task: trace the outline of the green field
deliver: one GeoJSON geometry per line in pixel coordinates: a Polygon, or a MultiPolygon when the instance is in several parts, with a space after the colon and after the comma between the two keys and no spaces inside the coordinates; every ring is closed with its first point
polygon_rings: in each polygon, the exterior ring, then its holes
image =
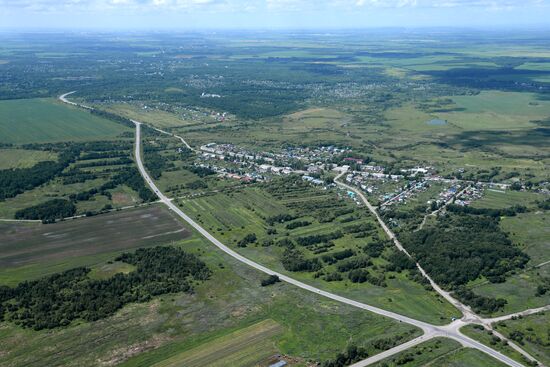
{"type": "Polygon", "coordinates": [[[493,336],[493,333],[482,328],[476,327],[473,325],[468,325],[461,328],[461,332],[470,337],[488,346],[513,359],[519,362],[525,364],[529,361],[520,353],[515,350],[511,347],[505,342],[501,341],[499,337],[493,336]]]}
{"type": "Polygon", "coordinates": [[[189,234],[166,208],[157,205],[147,207],[132,209],[85,218],[65,221],[47,225],[30,223],[0,222],[0,284],[15,285],[21,281],[33,279],[79,266],[90,266],[99,264],[125,250],[180,240],[189,234]]]}
{"type": "Polygon", "coordinates": [[[493,326],[500,332],[506,336],[513,339],[517,343],[535,358],[545,365],[550,364],[550,348],[547,347],[550,345],[550,312],[543,312],[541,313],[497,323],[493,326]]]}
{"type": "Polygon", "coordinates": [[[278,352],[275,345],[274,338],[283,332],[283,328],[277,323],[272,320],[265,320],[260,322],[205,343],[199,346],[184,352],[178,354],[164,361],[154,364],[155,367],[175,367],[179,366],[194,367],[201,367],[206,365],[214,367],[231,365],[240,366],[256,366],[258,361],[267,360],[278,352]]]}
{"type": "Polygon", "coordinates": [[[45,161],[50,160],[54,161],[57,160],[57,154],[52,152],[44,151],[33,150],[17,149],[0,149],[0,169],[24,168],[28,168],[41,161],[45,161]]]}
{"type": "Polygon", "coordinates": [[[519,244],[522,248],[530,257],[530,266],[535,266],[550,261],[550,213],[543,211],[531,211],[533,212],[519,214],[514,217],[506,217],[502,219],[500,224],[504,231],[508,232],[514,242],[519,244]]]}
{"type": "MultiPolygon", "coordinates": [[[[347,281],[327,282],[315,277],[312,273],[285,271],[279,259],[284,249],[277,246],[263,247],[257,244],[242,248],[236,248],[235,244],[248,233],[256,233],[259,244],[270,237],[265,235],[266,227],[265,218],[278,214],[289,212],[287,205],[299,206],[310,200],[339,200],[328,194],[313,188],[301,193],[299,198],[290,193],[282,201],[257,188],[248,188],[241,191],[235,191],[228,194],[218,194],[179,201],[187,214],[193,217],[220,240],[231,246],[244,255],[277,271],[289,274],[293,277],[314,285],[355,299],[429,322],[441,324],[447,323],[457,312],[453,307],[433,292],[427,291],[418,283],[408,279],[405,273],[396,273],[386,279],[387,287],[379,287],[367,283],[359,284],[347,281]]],[[[317,222],[306,214],[299,219],[313,221],[314,224],[290,231],[286,230],[284,224],[276,225],[277,233],[285,235],[289,233],[290,238],[322,233],[329,233],[340,228],[341,224],[337,221],[326,223],[317,222]]],[[[370,238],[354,238],[350,236],[346,236],[333,241],[335,246],[331,251],[351,248],[357,251],[368,242],[370,238]]],[[[364,208],[360,208],[366,219],[345,223],[351,225],[368,222],[376,226],[364,208]]],[[[376,268],[383,266],[386,262],[382,259],[373,259],[376,268]]],[[[379,235],[384,236],[378,228],[379,235]]],[[[387,251],[393,251],[392,247],[387,251]]]]}
{"type": "Polygon", "coordinates": [[[436,338],[411,348],[392,357],[386,359],[373,365],[377,367],[395,367],[399,366],[412,367],[425,367],[429,366],[438,367],[503,367],[505,365],[482,352],[477,350],[463,347],[457,342],[448,339],[436,338]]]}
{"type": "MultiPolygon", "coordinates": [[[[162,296],[148,303],[129,305],[107,319],[89,323],[80,323],[51,331],[45,330],[37,332],[21,328],[8,323],[0,323],[0,365],[5,366],[77,365],[82,366],[119,364],[126,361],[123,366],[149,366],[169,359],[190,358],[198,365],[203,365],[212,358],[205,350],[216,350],[224,344],[230,351],[235,341],[247,346],[251,330],[258,330],[258,325],[276,325],[264,339],[259,335],[265,349],[246,348],[233,356],[239,361],[245,359],[251,366],[261,362],[272,353],[289,355],[301,361],[330,359],[344,349],[349,342],[369,348],[370,354],[379,353],[368,344],[375,339],[402,335],[404,341],[417,336],[419,331],[404,324],[395,322],[318,296],[283,283],[268,287],[260,287],[259,282],[264,275],[226,255],[198,237],[194,236],[178,243],[185,249],[200,256],[213,271],[211,279],[196,286],[194,294],[175,294],[162,296]],[[56,353],[51,353],[51,347],[56,347],[56,353]]],[[[108,257],[94,267],[93,271],[108,270],[108,257]]]]}
{"type": "Polygon", "coordinates": [[[18,144],[45,142],[96,140],[112,139],[124,132],[129,132],[133,130],[114,122],[92,115],[88,112],[72,107],[63,105],[51,99],[25,99],[23,100],[14,100],[0,101],[0,142],[18,144]]]}
{"type": "Polygon", "coordinates": [[[509,190],[493,189],[495,190],[486,189],[482,198],[473,202],[472,207],[482,208],[499,209],[511,207],[515,205],[532,206],[535,201],[543,199],[545,197],[532,192],[526,192],[509,190]]]}

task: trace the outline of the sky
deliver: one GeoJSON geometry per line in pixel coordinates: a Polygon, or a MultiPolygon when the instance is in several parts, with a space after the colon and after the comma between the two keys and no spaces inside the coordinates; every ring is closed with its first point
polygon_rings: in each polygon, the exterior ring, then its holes
{"type": "Polygon", "coordinates": [[[501,28],[511,27],[550,28],[550,0],[0,0],[0,28],[33,29],[233,29],[335,29],[393,27],[468,27],[501,28]]]}

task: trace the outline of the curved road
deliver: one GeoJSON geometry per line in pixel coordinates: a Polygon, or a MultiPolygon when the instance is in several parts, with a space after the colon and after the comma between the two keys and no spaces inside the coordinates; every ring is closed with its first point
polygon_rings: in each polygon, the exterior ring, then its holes
{"type": "MultiPolygon", "coordinates": [[[[457,341],[466,347],[475,348],[512,367],[525,367],[521,364],[495,350],[460,333],[459,329],[463,326],[469,324],[472,320],[457,320],[450,324],[443,326],[434,325],[399,314],[376,307],[325,291],[292,278],[281,273],[276,272],[241,255],[223,244],[181,210],[167,197],[160,191],[145,169],[141,154],[141,122],[133,121],[136,127],[135,146],[135,156],[137,165],[140,172],[147,184],[165,205],[221,250],[239,261],[269,275],[276,275],[283,281],[308,291],[342,303],[421,328],[425,334],[389,350],[353,365],[355,367],[367,366],[377,361],[405,350],[413,346],[436,337],[446,337],[457,341]]],[[[376,214],[383,227],[402,251],[408,254],[378,215],[376,214]]],[[[90,107],[80,105],[66,100],[66,96],[74,92],[60,96],[61,101],[74,105],[90,109],[90,107]]],[[[367,206],[376,212],[365,197],[367,206]]],[[[350,189],[356,190],[346,184],[341,184],[350,189]]],[[[478,320],[477,314],[472,315],[478,320]]],[[[449,295],[450,299],[457,302],[449,295]]]]}
{"type": "MultiPolygon", "coordinates": [[[[424,331],[424,335],[391,349],[384,356],[395,354],[435,337],[447,337],[457,341],[464,346],[474,348],[486,353],[506,364],[513,367],[523,367],[523,365],[500,353],[460,333],[459,328],[467,324],[460,319],[446,326],[436,326],[409,317],[385,310],[322,290],[272,270],[253,261],[239,254],[222,243],[178,208],[172,201],[161,192],[146,171],[141,158],[141,123],[134,121],[136,128],[135,157],[140,172],[147,183],[160,200],[185,221],[221,250],[239,261],[267,274],[277,276],[283,281],[303,289],[342,303],[346,304],[419,327],[424,331]]],[[[355,367],[366,366],[374,362],[367,359],[355,365],[355,367]]]]}

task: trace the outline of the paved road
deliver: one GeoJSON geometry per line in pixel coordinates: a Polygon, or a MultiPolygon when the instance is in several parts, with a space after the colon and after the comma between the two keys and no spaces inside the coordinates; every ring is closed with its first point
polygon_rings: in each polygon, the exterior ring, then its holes
{"type": "MultiPolygon", "coordinates": [[[[141,150],[141,122],[133,121],[136,127],[135,153],[136,163],[141,174],[148,185],[165,205],[221,250],[241,262],[269,275],[276,275],[283,281],[303,289],[327,298],[383,316],[418,327],[425,332],[422,336],[384,352],[384,358],[405,350],[416,344],[426,341],[435,337],[446,337],[457,341],[464,346],[477,349],[512,367],[524,367],[523,365],[500,353],[460,333],[459,328],[471,322],[464,320],[457,320],[450,324],[443,326],[434,325],[399,314],[382,309],[325,291],[299,281],[283,274],[274,271],[239,254],[223,244],[183,212],[167,197],[160,191],[147,172],[142,161],[141,150]]],[[[407,253],[391,232],[377,214],[383,228],[387,229],[392,235],[391,237],[402,250],[407,253]]],[[[366,366],[372,363],[368,359],[361,362],[355,366],[366,366]]],[[[376,212],[365,197],[366,204],[376,212]]],[[[344,185],[351,189],[356,190],[351,187],[344,185]]]]}
{"type": "MultiPolygon", "coordinates": [[[[523,367],[523,365],[500,353],[460,333],[459,328],[467,323],[459,320],[445,326],[438,326],[413,319],[409,317],[385,310],[322,290],[272,270],[257,263],[239,254],[223,244],[183,212],[167,197],[161,192],[150,177],[145,169],[141,156],[141,123],[134,121],[136,125],[136,132],[135,155],[139,170],[147,183],[160,200],[196,230],[221,250],[239,261],[267,274],[272,275],[276,275],[283,281],[303,289],[339,302],[346,304],[406,323],[421,328],[425,334],[420,337],[391,349],[390,355],[398,353],[407,349],[412,345],[417,344],[435,337],[447,337],[456,340],[464,346],[478,349],[488,354],[506,364],[513,367],[523,367]]],[[[366,366],[372,363],[363,361],[357,366],[366,366]]]]}
{"type": "MultiPolygon", "coordinates": [[[[369,210],[376,218],[387,235],[394,243],[397,248],[411,258],[412,258],[408,252],[402,245],[395,235],[382,219],[375,207],[371,204],[360,190],[352,186],[346,184],[338,180],[348,172],[345,170],[335,177],[334,182],[338,185],[348,190],[352,191],[357,195],[358,195],[369,210]]],[[[444,290],[438,285],[433,280],[421,266],[419,263],[416,263],[417,268],[421,273],[430,283],[434,290],[459,310],[461,311],[465,318],[473,321],[478,319],[477,315],[471,310],[471,308],[463,304],[450,295],[450,293],[444,290]]]]}

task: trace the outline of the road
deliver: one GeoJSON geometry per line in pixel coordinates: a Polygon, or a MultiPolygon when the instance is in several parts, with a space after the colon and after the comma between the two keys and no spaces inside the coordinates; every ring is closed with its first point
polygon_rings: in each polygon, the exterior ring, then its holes
{"type": "MultiPolygon", "coordinates": [[[[388,356],[401,352],[415,345],[436,337],[447,337],[457,341],[464,346],[474,348],[486,353],[506,364],[513,367],[523,367],[523,365],[500,353],[460,333],[459,328],[467,324],[460,319],[446,326],[436,326],[406,316],[382,309],[322,290],[272,270],[249,259],[234,251],[222,243],[182,211],[167,197],[160,191],[147,172],[142,161],[141,152],[141,122],[134,121],[136,129],[135,156],[139,171],[149,186],[162,202],[218,248],[239,261],[267,274],[278,276],[280,280],[324,297],[383,316],[421,328],[424,334],[420,337],[391,349],[388,356]]],[[[361,361],[357,366],[366,366],[372,362],[361,361]]]]}
{"type": "MultiPolygon", "coordinates": [[[[141,151],[141,122],[133,121],[136,127],[135,142],[135,159],[140,173],[149,187],[166,206],[222,251],[239,261],[264,273],[278,276],[280,280],[305,290],[336,301],[386,317],[418,327],[424,332],[422,336],[384,352],[384,356],[387,357],[403,351],[415,345],[436,337],[445,337],[455,340],[464,346],[477,349],[512,367],[525,367],[521,364],[495,350],[460,333],[460,327],[473,322],[466,317],[443,326],[434,325],[360,302],[329,292],[320,289],[297,280],[281,273],[276,272],[245,257],[234,251],[222,243],[182,211],[167,197],[161,192],[149,175],[144,166],[141,151]]],[[[365,203],[373,212],[383,227],[401,250],[408,254],[374,209],[362,194],[358,192],[364,199],[365,203]]],[[[353,366],[366,366],[374,362],[367,359],[353,366]]],[[[343,184],[348,188],[357,192],[353,187],[343,184]]],[[[480,319],[472,313],[476,321],[480,319]]],[[[424,273],[429,280],[428,275],[424,273]]],[[[450,295],[450,299],[454,300],[450,295]]]]}
{"type": "Polygon", "coordinates": [[[416,232],[422,230],[429,216],[434,216],[438,213],[444,209],[450,204],[454,201],[453,200],[463,194],[470,186],[469,185],[462,189],[461,191],[454,195],[448,200],[439,208],[432,212],[425,215],[419,227],[413,231],[416,232]]]}
{"type": "MultiPolygon", "coordinates": [[[[396,247],[410,258],[412,258],[406,249],[402,245],[395,235],[382,219],[375,207],[371,204],[360,190],[352,186],[346,184],[338,180],[348,172],[345,170],[335,177],[334,182],[341,187],[353,192],[360,197],[369,210],[376,218],[387,235],[394,243],[396,247]]],[[[464,317],[473,321],[478,319],[477,315],[471,310],[471,308],[463,304],[450,295],[450,293],[444,290],[438,285],[433,280],[421,266],[419,263],[416,263],[417,268],[421,273],[430,283],[434,290],[459,310],[460,310],[464,317]]]]}

